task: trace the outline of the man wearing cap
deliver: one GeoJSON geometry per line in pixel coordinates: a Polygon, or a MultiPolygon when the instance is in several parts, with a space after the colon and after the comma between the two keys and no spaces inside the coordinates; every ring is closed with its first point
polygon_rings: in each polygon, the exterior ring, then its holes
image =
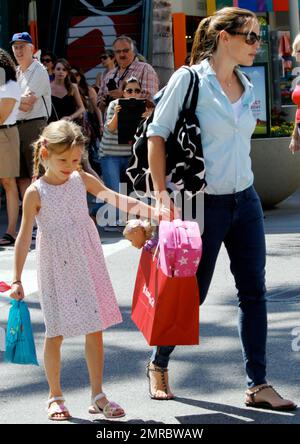
{"type": "Polygon", "coordinates": [[[27,32],[23,32],[14,34],[11,41],[13,53],[18,63],[17,72],[17,79],[21,89],[22,95],[17,120],[20,139],[20,177],[18,181],[21,195],[23,196],[32,179],[33,173],[33,150],[32,143],[39,137],[40,133],[46,124],[48,116],[51,114],[51,90],[47,71],[43,65],[33,58],[34,49],[31,37],[27,32]]]}

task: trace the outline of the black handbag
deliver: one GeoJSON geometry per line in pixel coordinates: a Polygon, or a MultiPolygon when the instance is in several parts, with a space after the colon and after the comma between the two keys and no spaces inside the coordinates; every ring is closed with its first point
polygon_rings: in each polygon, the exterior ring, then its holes
{"type": "MultiPolygon", "coordinates": [[[[173,132],[169,136],[166,142],[166,177],[171,189],[175,189],[184,191],[190,199],[205,189],[206,184],[205,177],[205,168],[199,122],[195,114],[199,92],[199,78],[197,73],[191,68],[183,67],[189,71],[191,78],[184,102],[173,132]]],[[[153,121],[154,110],[153,113],[139,126],[135,135],[135,142],[133,145],[133,153],[126,171],[129,182],[138,197],[152,196],[153,184],[148,162],[148,138],[146,136],[149,124],[153,121]]]]}

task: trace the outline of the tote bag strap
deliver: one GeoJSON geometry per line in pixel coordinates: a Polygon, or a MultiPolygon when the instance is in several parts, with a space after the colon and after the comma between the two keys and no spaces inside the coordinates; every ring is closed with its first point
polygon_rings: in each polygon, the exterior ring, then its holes
{"type": "Polygon", "coordinates": [[[192,113],[195,113],[198,100],[199,90],[199,79],[198,75],[194,69],[187,67],[183,67],[186,69],[190,72],[190,76],[191,76],[190,82],[186,96],[183,105],[183,110],[189,109],[192,113]],[[188,107],[187,105],[189,101],[190,105],[188,107]]]}
{"type": "Polygon", "coordinates": [[[187,92],[185,96],[185,97],[182,108],[183,110],[187,109],[187,103],[190,97],[194,82],[195,72],[191,69],[187,67],[182,67],[185,69],[189,71],[190,75],[190,80],[187,92]]]}
{"type": "Polygon", "coordinates": [[[193,113],[195,113],[197,105],[199,93],[199,77],[196,71],[195,71],[191,68],[192,73],[193,71],[194,80],[193,89],[192,89],[190,105],[189,110],[193,113]]]}

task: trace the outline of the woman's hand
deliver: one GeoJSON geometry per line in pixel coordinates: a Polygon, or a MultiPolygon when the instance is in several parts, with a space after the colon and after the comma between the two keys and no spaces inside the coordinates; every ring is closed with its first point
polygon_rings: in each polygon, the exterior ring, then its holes
{"type": "Polygon", "coordinates": [[[160,193],[156,200],[155,211],[155,216],[159,221],[162,220],[166,220],[171,221],[171,220],[180,218],[180,211],[174,204],[172,200],[171,200],[167,191],[164,191],[160,193]]]}
{"type": "Polygon", "coordinates": [[[151,108],[146,108],[146,111],[142,114],[142,118],[145,119],[146,119],[152,114],[153,108],[153,107],[151,108]]]}
{"type": "Polygon", "coordinates": [[[25,296],[24,293],[23,287],[21,283],[14,283],[16,284],[12,284],[10,296],[12,299],[19,300],[23,300],[25,296]]]}
{"type": "Polygon", "coordinates": [[[72,121],[72,118],[69,116],[65,116],[61,118],[61,120],[70,121],[72,121]]]}
{"type": "Polygon", "coordinates": [[[114,112],[116,116],[117,115],[118,115],[121,109],[122,109],[121,105],[116,105],[115,108],[114,112]]]}
{"type": "Polygon", "coordinates": [[[289,150],[294,154],[295,152],[300,151],[300,136],[297,136],[293,135],[289,146],[289,150]]]}

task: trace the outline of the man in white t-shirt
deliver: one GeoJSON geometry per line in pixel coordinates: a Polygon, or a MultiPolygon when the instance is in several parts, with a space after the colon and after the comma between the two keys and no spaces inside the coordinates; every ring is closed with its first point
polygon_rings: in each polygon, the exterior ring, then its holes
{"type": "Polygon", "coordinates": [[[13,35],[11,42],[14,55],[19,65],[17,69],[17,79],[21,89],[22,95],[17,120],[18,127],[20,138],[20,178],[18,182],[22,197],[30,184],[33,174],[33,152],[32,143],[36,140],[47,123],[47,119],[51,113],[51,92],[48,74],[44,66],[32,57],[34,49],[31,37],[27,32],[21,32],[13,35]]]}

